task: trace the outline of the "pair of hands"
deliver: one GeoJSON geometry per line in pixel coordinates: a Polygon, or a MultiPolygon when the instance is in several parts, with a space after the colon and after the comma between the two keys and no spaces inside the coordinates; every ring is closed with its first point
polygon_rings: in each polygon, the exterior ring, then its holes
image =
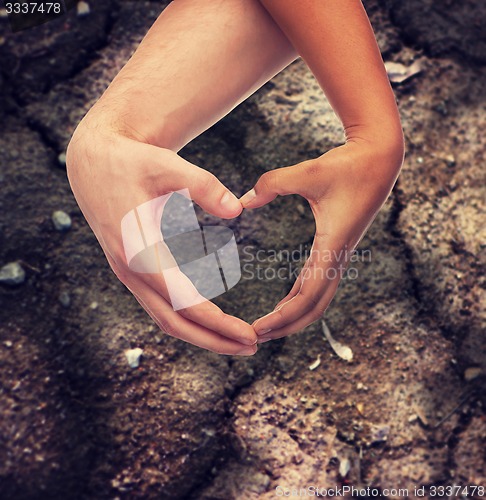
{"type": "Polygon", "coordinates": [[[170,335],[219,354],[252,355],[257,351],[257,344],[297,332],[316,320],[324,313],[338,288],[340,273],[329,272],[330,268],[338,269],[347,263],[337,257],[353,250],[391,191],[402,163],[403,153],[397,148],[386,148],[372,141],[356,138],[318,158],[265,173],[250,192],[238,199],[213,175],[181,158],[176,152],[139,141],[96,121],[88,115],[75,132],[67,151],[67,168],[69,180],[78,203],[103,249],[112,269],[161,329],[170,335]],[[316,234],[311,254],[289,294],[277,304],[276,309],[251,325],[238,318],[226,314],[214,304],[208,301],[175,312],[172,308],[162,274],[140,274],[129,270],[123,247],[120,223],[124,215],[135,207],[158,196],[185,188],[189,189],[192,199],[204,210],[220,218],[235,218],[245,209],[257,208],[269,203],[278,195],[299,194],[308,200],[316,220],[316,234]],[[337,259],[328,259],[333,254],[337,259]]]}

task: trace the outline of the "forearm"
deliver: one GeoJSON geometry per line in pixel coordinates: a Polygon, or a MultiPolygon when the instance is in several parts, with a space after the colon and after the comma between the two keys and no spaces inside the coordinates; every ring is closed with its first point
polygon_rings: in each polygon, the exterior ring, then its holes
{"type": "Polygon", "coordinates": [[[397,106],[371,26],[360,0],[260,0],[305,61],[315,76],[325,93],[330,103],[344,125],[347,141],[370,141],[396,150],[398,158],[403,152],[403,136],[397,106]]]}
{"type": "Polygon", "coordinates": [[[188,0],[178,0],[167,6],[149,31],[132,58],[120,72],[95,107],[93,114],[102,115],[109,124],[124,134],[141,141],[177,151],[184,145],[212,125],[297,57],[293,47],[258,0],[206,0],[199,2],[188,0]]]}

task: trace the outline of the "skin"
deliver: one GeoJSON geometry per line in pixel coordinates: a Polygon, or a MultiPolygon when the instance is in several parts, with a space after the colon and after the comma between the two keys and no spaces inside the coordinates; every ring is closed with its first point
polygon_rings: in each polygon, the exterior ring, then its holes
{"type": "Polygon", "coordinates": [[[335,294],[339,283],[339,269],[345,268],[347,262],[338,256],[349,255],[358,243],[392,190],[403,162],[404,142],[397,106],[370,23],[361,2],[356,0],[260,0],[298,51],[315,76],[344,127],[347,143],[317,158],[290,167],[273,170],[263,175],[252,190],[240,199],[245,208],[257,208],[269,203],[278,195],[299,194],[308,200],[316,221],[316,233],[310,257],[289,294],[278,303],[274,311],[256,321],[253,325],[259,337],[259,343],[297,332],[321,317],[335,294]],[[335,255],[336,259],[329,259],[328,255],[335,255]]]}
{"type": "MultiPolygon", "coordinates": [[[[161,328],[168,334],[217,353],[248,355],[256,353],[258,334],[261,342],[296,332],[319,317],[328,305],[337,287],[336,280],[317,279],[313,272],[299,278],[288,296],[283,299],[280,309],[258,320],[252,327],[240,319],[226,314],[210,301],[175,312],[170,305],[167,288],[161,275],[133,273],[128,267],[122,244],[120,221],[125,214],[142,203],[172,191],[188,188],[192,198],[203,210],[222,218],[237,217],[244,208],[255,208],[270,202],[278,195],[297,193],[308,199],[316,219],[315,249],[337,249],[355,246],[385,200],[394,184],[403,159],[403,140],[397,109],[369,23],[360,3],[354,0],[276,0],[272,1],[244,0],[175,0],[163,11],[133,56],[78,126],[67,149],[67,172],[75,197],[103,249],[112,269],[161,328]],[[180,157],[177,153],[183,146],[215,123],[300,55],[307,61],[344,125],[347,139],[346,144],[320,157],[297,165],[267,172],[256,184],[254,190],[239,200],[212,174],[180,157]]],[[[313,253],[307,267],[311,271],[329,266],[313,253]]]]}

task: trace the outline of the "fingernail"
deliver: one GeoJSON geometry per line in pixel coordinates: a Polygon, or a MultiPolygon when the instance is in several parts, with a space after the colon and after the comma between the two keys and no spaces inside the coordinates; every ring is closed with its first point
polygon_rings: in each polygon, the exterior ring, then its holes
{"type": "Polygon", "coordinates": [[[258,344],[266,343],[267,342],[273,340],[271,337],[267,337],[263,336],[258,338],[258,344]]]}
{"type": "Polygon", "coordinates": [[[255,345],[257,341],[255,338],[241,337],[239,340],[241,343],[249,346],[253,346],[255,345]]]}
{"type": "Polygon", "coordinates": [[[241,197],[240,200],[241,204],[246,205],[248,205],[255,197],[256,199],[256,193],[255,189],[251,189],[251,190],[241,197]]]}
{"type": "Polygon", "coordinates": [[[269,329],[258,330],[256,331],[257,335],[264,335],[272,331],[272,329],[268,328],[269,329]]]}
{"type": "Polygon", "coordinates": [[[241,204],[237,197],[232,193],[228,191],[226,191],[222,197],[220,202],[222,206],[229,210],[234,211],[240,209],[241,211],[241,204]]]}
{"type": "Polygon", "coordinates": [[[256,353],[257,350],[254,345],[254,347],[247,347],[236,353],[236,355],[249,356],[250,356],[256,353]]]}

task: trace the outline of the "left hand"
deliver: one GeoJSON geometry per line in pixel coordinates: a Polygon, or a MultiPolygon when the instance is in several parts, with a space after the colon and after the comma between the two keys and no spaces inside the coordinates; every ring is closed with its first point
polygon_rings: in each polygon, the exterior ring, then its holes
{"type": "Polygon", "coordinates": [[[328,152],[317,159],[308,160],[293,166],[277,169],[263,174],[253,189],[241,198],[242,205],[248,209],[257,208],[269,203],[278,195],[299,194],[307,199],[315,217],[316,231],[311,254],[289,294],[278,303],[274,311],[255,321],[253,325],[258,335],[260,343],[285,336],[299,331],[322,316],[334,296],[347,263],[358,243],[392,190],[403,160],[403,148],[399,146],[386,148],[364,140],[349,142],[328,152]]]}

